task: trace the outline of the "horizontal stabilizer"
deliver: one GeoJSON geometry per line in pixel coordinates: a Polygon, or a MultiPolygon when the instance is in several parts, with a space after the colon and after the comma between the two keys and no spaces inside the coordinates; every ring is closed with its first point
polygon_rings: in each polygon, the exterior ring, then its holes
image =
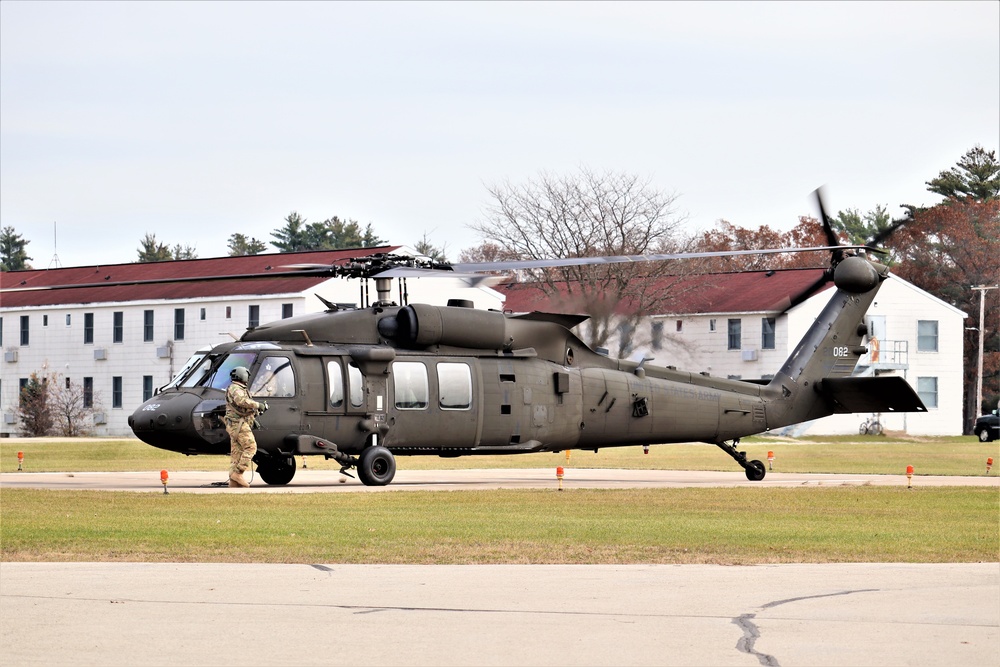
{"type": "Polygon", "coordinates": [[[820,393],[834,402],[836,413],[895,412],[927,412],[926,408],[912,387],[900,376],[884,376],[882,377],[862,377],[828,378],[822,380],[818,389],[820,393]]]}

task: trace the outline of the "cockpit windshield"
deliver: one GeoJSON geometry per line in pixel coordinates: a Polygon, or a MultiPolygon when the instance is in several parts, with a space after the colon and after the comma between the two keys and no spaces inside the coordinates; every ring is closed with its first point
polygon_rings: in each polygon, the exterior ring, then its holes
{"type": "Polygon", "coordinates": [[[234,352],[224,357],[212,356],[206,357],[182,383],[180,387],[210,387],[222,390],[226,389],[231,382],[230,373],[236,367],[243,366],[249,369],[255,361],[256,352],[234,352]]]}

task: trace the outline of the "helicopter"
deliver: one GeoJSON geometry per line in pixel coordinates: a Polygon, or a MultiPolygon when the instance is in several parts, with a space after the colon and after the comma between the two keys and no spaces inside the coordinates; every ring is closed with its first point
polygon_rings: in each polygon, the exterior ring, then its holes
{"type": "Polygon", "coordinates": [[[876,247],[840,245],[824,212],[821,218],[831,245],[807,248],[451,264],[406,256],[376,255],[333,266],[296,265],[286,269],[350,277],[374,277],[378,300],[365,308],[342,308],[322,298],[327,310],[249,328],[240,338],[194,355],[173,380],[135,410],[127,421],[137,437],[153,446],[190,455],[229,455],[229,438],[224,425],[225,393],[234,367],[250,369],[250,393],[271,408],[258,416],[256,474],[268,485],[286,485],[295,477],[297,455],[321,456],[337,462],[346,476],[353,468],[364,485],[383,486],[393,481],[397,456],[505,455],[683,442],[714,443],[743,468],[748,481],[763,480],[766,466],[738,449],[740,438],[838,413],[927,411],[912,387],[900,376],[850,377],[860,357],[867,352],[865,315],[890,270],[870,257],[876,247]],[[586,319],[582,316],[534,312],[517,314],[473,308],[470,302],[452,301],[446,306],[419,304],[398,305],[390,301],[392,279],[447,274],[481,282],[485,272],[740,254],[827,251],[832,259],[825,277],[837,286],[830,300],[778,371],[767,383],[722,378],[639,361],[612,358],[589,348],[571,329],[586,319]]]}

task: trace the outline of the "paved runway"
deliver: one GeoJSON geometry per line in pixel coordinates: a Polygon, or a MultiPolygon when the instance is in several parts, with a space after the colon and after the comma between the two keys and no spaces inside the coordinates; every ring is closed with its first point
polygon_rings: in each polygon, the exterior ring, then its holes
{"type": "MultiPolygon", "coordinates": [[[[558,488],[554,468],[537,469],[446,470],[398,470],[392,484],[385,487],[367,487],[334,471],[299,470],[290,484],[285,486],[267,486],[256,476],[249,490],[233,490],[211,486],[213,482],[226,481],[224,472],[169,472],[168,492],[216,493],[220,492],[287,493],[430,490],[461,490],[503,488],[558,488]]],[[[778,486],[787,487],[859,485],[906,486],[908,481],[905,475],[809,474],[769,472],[763,481],[750,482],[741,471],[714,472],[709,471],[636,470],[565,468],[563,488],[617,488],[778,486]]],[[[80,489],[163,492],[159,471],[122,473],[36,473],[22,472],[0,473],[0,488],[80,489]]],[[[1000,488],[1000,476],[914,476],[912,486],[991,486],[1000,488]]]]}
{"type": "Polygon", "coordinates": [[[843,564],[734,567],[699,565],[568,566],[542,565],[423,566],[288,564],[4,563],[0,565],[0,662],[11,665],[703,665],[931,665],[996,666],[1000,660],[1000,568],[999,564],[843,564]]]}

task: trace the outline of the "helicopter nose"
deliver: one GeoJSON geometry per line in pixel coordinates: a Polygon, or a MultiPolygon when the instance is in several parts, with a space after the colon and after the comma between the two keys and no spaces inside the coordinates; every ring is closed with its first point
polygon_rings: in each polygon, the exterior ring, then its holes
{"type": "Polygon", "coordinates": [[[162,448],[176,450],[179,443],[188,439],[186,436],[198,437],[192,426],[191,412],[200,401],[199,397],[183,393],[162,393],[141,404],[129,418],[128,422],[134,434],[141,440],[151,445],[162,448]]]}

